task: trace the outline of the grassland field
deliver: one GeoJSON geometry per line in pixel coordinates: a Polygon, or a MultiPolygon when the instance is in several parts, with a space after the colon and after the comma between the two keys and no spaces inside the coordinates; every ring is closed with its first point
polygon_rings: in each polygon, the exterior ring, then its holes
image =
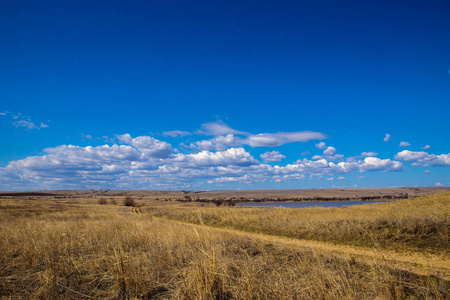
{"type": "Polygon", "coordinates": [[[150,197],[134,197],[134,206],[124,206],[125,195],[110,195],[100,194],[87,198],[44,196],[7,195],[0,199],[0,299],[362,299],[450,299],[450,244],[449,240],[450,216],[450,192],[445,192],[416,198],[397,200],[393,202],[341,208],[316,208],[300,209],[217,206],[211,203],[167,201],[150,197]]]}

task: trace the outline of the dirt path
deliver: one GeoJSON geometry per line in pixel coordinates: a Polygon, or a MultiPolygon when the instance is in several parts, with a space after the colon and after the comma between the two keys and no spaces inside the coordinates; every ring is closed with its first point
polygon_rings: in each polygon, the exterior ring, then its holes
{"type": "Polygon", "coordinates": [[[370,264],[381,264],[415,273],[421,275],[433,275],[450,280],[450,259],[446,257],[429,254],[417,253],[405,253],[373,248],[367,248],[344,245],[337,245],[325,242],[282,237],[253,233],[230,229],[220,228],[204,225],[200,225],[172,220],[167,221],[183,224],[198,229],[204,229],[213,230],[226,233],[230,233],[272,243],[276,243],[298,247],[307,248],[323,252],[333,253],[348,258],[352,257],[370,264]]]}

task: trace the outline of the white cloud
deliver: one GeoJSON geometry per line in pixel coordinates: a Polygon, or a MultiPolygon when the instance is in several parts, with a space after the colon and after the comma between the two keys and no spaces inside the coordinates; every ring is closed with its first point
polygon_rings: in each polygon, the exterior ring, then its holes
{"type": "MultiPolygon", "coordinates": [[[[183,153],[166,142],[147,136],[133,137],[129,134],[117,135],[115,139],[104,137],[111,145],[81,147],[72,145],[62,145],[57,147],[44,149],[43,155],[31,156],[21,160],[12,161],[4,168],[0,168],[0,187],[6,189],[61,189],[66,188],[79,189],[184,189],[195,187],[206,183],[221,185],[234,182],[244,184],[268,181],[283,182],[295,180],[304,180],[307,175],[311,179],[344,180],[342,175],[375,171],[389,172],[403,170],[402,162],[374,157],[375,152],[363,152],[359,160],[355,157],[350,161],[342,161],[344,156],[338,153],[336,148],[330,146],[323,149],[323,155],[315,156],[311,159],[304,158],[291,164],[279,165],[267,164],[286,158],[278,151],[269,151],[259,155],[264,163],[260,162],[241,146],[246,145],[253,147],[281,145],[285,143],[326,137],[320,132],[287,132],[256,134],[236,132],[216,135],[208,140],[199,141],[194,145],[196,150],[184,148],[183,153]]],[[[202,126],[205,133],[208,129],[209,134],[234,131],[221,122],[202,126]]],[[[413,163],[422,163],[419,159],[427,159],[424,163],[435,164],[445,158],[438,156],[425,155],[421,154],[413,163]]],[[[401,152],[398,157],[407,157],[401,152]]],[[[175,137],[180,133],[173,133],[175,137]]]]}
{"type": "Polygon", "coordinates": [[[117,137],[120,142],[128,144],[134,147],[144,154],[150,157],[163,158],[168,157],[173,150],[172,146],[168,142],[160,141],[152,137],[148,136],[141,136],[134,138],[131,137],[130,134],[124,134],[122,135],[118,135],[117,137]]]}
{"type": "Polygon", "coordinates": [[[383,140],[385,142],[389,142],[390,141],[391,135],[390,134],[386,134],[383,140]]]}
{"type": "Polygon", "coordinates": [[[404,170],[401,162],[395,161],[388,159],[381,159],[374,157],[368,157],[363,160],[360,160],[356,162],[340,162],[338,163],[330,162],[323,158],[318,160],[309,160],[305,159],[297,161],[293,164],[289,164],[283,167],[276,166],[276,170],[281,173],[296,173],[294,172],[305,174],[318,174],[322,175],[327,174],[342,174],[359,172],[362,173],[364,172],[379,171],[387,172],[404,170]]]}
{"type": "Polygon", "coordinates": [[[320,159],[324,158],[330,161],[341,161],[344,157],[344,155],[338,154],[336,149],[333,147],[329,146],[323,151],[323,155],[315,155],[311,158],[314,159],[320,159]]]}
{"type": "Polygon", "coordinates": [[[438,182],[434,184],[436,185],[435,186],[439,187],[444,186],[442,183],[438,182]]]}
{"type": "Polygon", "coordinates": [[[247,135],[248,133],[236,130],[231,128],[226,124],[222,121],[215,121],[217,122],[213,122],[202,124],[201,128],[198,132],[198,133],[207,135],[211,135],[215,136],[220,135],[226,135],[230,134],[239,135],[247,135]]]}
{"type": "Polygon", "coordinates": [[[192,135],[192,133],[186,131],[174,130],[172,131],[165,131],[161,134],[163,134],[163,136],[167,136],[175,138],[176,137],[181,137],[189,135],[192,135]]]}
{"type": "Polygon", "coordinates": [[[304,131],[302,132],[284,132],[272,133],[250,134],[244,138],[238,137],[232,134],[228,134],[224,136],[217,136],[211,139],[198,141],[191,144],[190,147],[205,150],[223,150],[230,146],[235,147],[247,145],[253,147],[275,147],[294,142],[306,142],[315,139],[322,139],[326,137],[323,133],[317,132],[304,131]]]}
{"type": "Polygon", "coordinates": [[[133,188],[185,188],[198,184],[197,180],[227,177],[242,177],[241,182],[248,183],[252,180],[263,181],[269,178],[267,167],[261,164],[242,148],[233,148],[218,152],[203,151],[192,154],[174,154],[166,155],[166,150],[171,148],[167,143],[148,137],[133,138],[127,134],[117,137],[122,142],[128,145],[96,146],[83,147],[68,145],[63,145],[53,148],[44,149],[45,154],[41,156],[32,156],[22,160],[12,161],[4,168],[0,168],[0,187],[8,186],[14,188],[13,183],[21,188],[36,189],[67,188],[116,188],[120,189],[133,188]]]}
{"type": "Polygon", "coordinates": [[[404,147],[412,145],[409,143],[409,142],[401,141],[399,145],[399,147],[404,147]]]}
{"type": "Polygon", "coordinates": [[[395,159],[407,162],[412,162],[416,166],[450,166],[450,153],[446,154],[437,155],[428,153],[423,151],[419,151],[415,152],[416,151],[403,150],[395,155],[395,159]]]}
{"type": "Polygon", "coordinates": [[[334,181],[334,177],[330,177],[325,179],[328,181],[334,181]]]}
{"type": "Polygon", "coordinates": [[[423,147],[421,147],[421,149],[426,150],[426,149],[430,149],[432,147],[430,145],[426,145],[423,147]]]}
{"type": "Polygon", "coordinates": [[[229,134],[225,136],[217,136],[211,139],[207,140],[203,140],[192,143],[191,143],[189,147],[193,148],[197,148],[201,150],[217,150],[221,151],[225,150],[230,147],[238,147],[244,145],[243,139],[235,136],[233,134],[229,134]]]}
{"type": "Polygon", "coordinates": [[[217,183],[226,183],[237,182],[247,184],[252,184],[258,182],[262,182],[267,181],[267,178],[263,176],[255,174],[246,174],[246,175],[238,177],[221,177],[206,181],[210,184],[217,183]]]}
{"type": "Polygon", "coordinates": [[[300,155],[302,156],[306,156],[311,154],[311,152],[306,150],[306,151],[301,152],[300,155]]]}
{"type": "Polygon", "coordinates": [[[378,155],[378,153],[374,152],[362,152],[361,155],[363,157],[374,157],[378,155]]]}
{"type": "Polygon", "coordinates": [[[297,173],[293,173],[295,174],[290,174],[279,176],[281,175],[277,175],[273,176],[273,178],[275,181],[276,182],[287,182],[295,180],[296,181],[300,180],[304,180],[306,177],[305,175],[297,173]]]}
{"type": "Polygon", "coordinates": [[[337,150],[333,147],[330,146],[324,150],[323,153],[326,156],[333,156],[337,154],[337,150]]]}
{"type": "Polygon", "coordinates": [[[81,137],[84,139],[92,140],[93,138],[91,135],[87,134],[85,134],[81,133],[81,137]]]}
{"type": "Polygon", "coordinates": [[[306,142],[312,140],[318,140],[326,138],[325,134],[318,132],[303,131],[299,132],[288,132],[268,133],[264,133],[253,135],[249,135],[245,140],[244,144],[248,145],[252,147],[261,147],[259,146],[271,147],[280,146],[288,143],[299,142],[306,142]]]}
{"type": "Polygon", "coordinates": [[[424,173],[426,174],[430,174],[430,171],[429,170],[425,170],[424,173]]]}
{"type": "Polygon", "coordinates": [[[286,158],[286,156],[279,153],[281,152],[278,151],[273,151],[269,152],[266,152],[260,155],[260,156],[264,163],[271,162],[276,162],[280,161],[285,158],[286,158]]]}
{"type": "Polygon", "coordinates": [[[214,138],[206,140],[201,140],[190,144],[189,147],[204,150],[224,150],[230,147],[237,147],[247,145],[253,147],[274,147],[283,145],[288,143],[299,142],[306,142],[312,140],[318,140],[325,139],[326,135],[320,132],[306,131],[288,132],[264,133],[254,134],[233,129],[222,121],[217,121],[203,124],[197,132],[199,134],[216,136],[214,138]]]}
{"type": "Polygon", "coordinates": [[[2,112],[0,115],[5,116],[9,116],[12,120],[12,125],[17,128],[23,127],[29,129],[36,129],[47,128],[50,126],[42,122],[39,124],[34,123],[31,118],[20,113],[15,114],[8,112],[2,112]]]}
{"type": "Polygon", "coordinates": [[[395,161],[393,161],[389,159],[381,159],[374,157],[366,157],[363,162],[360,166],[360,171],[366,172],[371,171],[382,171],[386,172],[397,171],[403,170],[403,166],[401,162],[395,161]]]}
{"type": "Polygon", "coordinates": [[[315,144],[315,147],[321,150],[324,150],[326,148],[326,144],[323,142],[319,142],[321,143],[315,144]]]}
{"type": "MultiPolygon", "coordinates": [[[[202,182],[211,182],[215,184],[224,184],[228,182],[236,182],[248,184],[270,180],[277,182],[296,180],[303,180],[307,174],[317,179],[326,176],[333,179],[336,174],[362,173],[372,171],[398,171],[403,168],[400,162],[372,157],[350,163],[346,162],[334,163],[325,159],[313,160],[303,159],[293,164],[271,166],[267,164],[261,164],[248,152],[242,148],[231,148],[224,151],[202,151],[190,154],[174,153],[161,157],[159,149],[171,149],[164,142],[148,137],[133,138],[128,134],[117,137],[124,145],[115,144],[111,146],[83,147],[67,145],[44,149],[45,154],[40,156],[30,156],[25,159],[11,162],[4,168],[0,170],[0,186],[35,189],[82,188],[123,189],[181,189],[196,186],[202,182]]],[[[343,180],[344,176],[338,176],[337,180],[343,180]]]]}
{"type": "Polygon", "coordinates": [[[29,129],[39,129],[39,127],[37,125],[30,121],[24,120],[20,120],[13,122],[13,126],[17,128],[21,127],[25,127],[29,129]]]}
{"type": "Polygon", "coordinates": [[[174,163],[178,165],[185,166],[193,168],[205,167],[218,166],[227,166],[231,165],[236,166],[247,166],[255,164],[259,164],[251,155],[250,153],[246,151],[242,148],[231,148],[224,151],[213,152],[207,151],[202,151],[198,153],[185,155],[186,154],[177,154],[173,160],[174,163]]]}

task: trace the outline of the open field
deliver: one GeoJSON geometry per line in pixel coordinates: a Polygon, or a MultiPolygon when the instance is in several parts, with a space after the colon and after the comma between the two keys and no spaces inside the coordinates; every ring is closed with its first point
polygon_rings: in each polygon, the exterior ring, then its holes
{"type": "Polygon", "coordinates": [[[220,227],[230,228],[239,230],[293,238],[323,241],[357,246],[374,247],[450,255],[450,243],[449,239],[450,229],[450,192],[427,196],[423,198],[397,200],[389,203],[369,204],[339,208],[308,208],[303,209],[256,207],[194,207],[172,206],[156,209],[156,215],[176,220],[192,223],[220,227]]]}
{"type": "Polygon", "coordinates": [[[111,197],[54,199],[48,196],[42,199],[28,199],[31,196],[0,199],[0,298],[49,299],[325,299],[444,299],[450,298],[449,233],[450,192],[420,198],[400,200],[394,202],[336,209],[323,208],[303,209],[232,207],[217,207],[213,204],[168,202],[149,199],[136,199],[140,207],[126,207],[118,197],[115,205],[111,205],[111,197]]]}
{"type": "Polygon", "coordinates": [[[388,198],[403,198],[424,196],[440,192],[450,191],[450,187],[422,187],[406,188],[380,188],[358,189],[303,189],[281,190],[230,190],[208,191],[170,191],[148,190],[69,190],[35,191],[11,192],[0,192],[0,199],[4,198],[27,197],[32,199],[53,198],[78,198],[115,197],[119,198],[127,196],[131,196],[148,200],[183,200],[190,199],[194,201],[197,199],[207,200],[222,199],[231,199],[245,201],[263,200],[267,201],[288,200],[306,200],[322,198],[349,199],[355,199],[370,198],[377,199],[385,197],[388,198]]]}

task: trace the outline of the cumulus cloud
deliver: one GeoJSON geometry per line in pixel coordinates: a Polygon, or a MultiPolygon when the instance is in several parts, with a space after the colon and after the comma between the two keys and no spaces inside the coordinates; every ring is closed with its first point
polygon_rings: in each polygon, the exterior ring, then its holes
{"type": "Polygon", "coordinates": [[[383,140],[385,142],[389,142],[390,141],[391,135],[390,134],[386,134],[383,140]]]}
{"type": "Polygon", "coordinates": [[[430,171],[429,170],[425,170],[424,173],[426,174],[430,174],[430,171]]]}
{"type": "Polygon", "coordinates": [[[175,158],[171,161],[179,166],[195,168],[201,167],[222,166],[227,166],[231,165],[236,166],[247,166],[255,164],[258,164],[257,160],[253,158],[251,154],[242,148],[231,148],[224,151],[213,152],[207,151],[202,151],[198,153],[186,155],[184,154],[177,154],[175,158]]]}
{"type": "Polygon", "coordinates": [[[336,154],[337,154],[337,150],[333,147],[330,146],[324,150],[323,153],[326,156],[332,156],[336,154]]]}
{"type": "Polygon", "coordinates": [[[86,147],[67,145],[44,149],[44,155],[28,157],[22,160],[12,161],[4,168],[0,168],[0,186],[14,188],[13,182],[29,189],[75,188],[181,188],[195,185],[197,180],[210,179],[225,177],[242,177],[242,182],[250,182],[250,178],[263,177],[267,179],[267,168],[261,164],[242,148],[233,148],[217,152],[203,151],[191,154],[171,153],[167,156],[167,150],[172,149],[169,144],[146,136],[134,138],[127,134],[116,136],[124,145],[106,145],[94,147],[90,146],[86,147]]]}
{"type": "Polygon", "coordinates": [[[409,142],[401,141],[399,145],[399,147],[404,147],[412,145],[409,143],[409,142]]]}
{"type": "Polygon", "coordinates": [[[435,186],[439,187],[444,186],[442,183],[438,182],[434,184],[436,185],[435,186]]]}
{"type": "Polygon", "coordinates": [[[446,154],[437,155],[428,153],[424,151],[416,151],[403,150],[395,155],[395,159],[407,162],[412,162],[416,166],[450,166],[450,153],[446,154]]]}
{"type": "Polygon", "coordinates": [[[122,135],[118,135],[117,137],[120,142],[128,144],[134,147],[144,154],[150,157],[165,158],[169,156],[173,149],[171,145],[167,142],[161,141],[149,136],[140,136],[133,139],[130,134],[124,134],[122,135]]]}
{"type": "Polygon", "coordinates": [[[260,156],[264,163],[272,162],[276,162],[280,161],[285,158],[286,158],[286,156],[279,153],[281,152],[278,151],[272,151],[270,152],[266,152],[260,155],[260,156]]]}
{"type": "Polygon", "coordinates": [[[358,160],[359,159],[366,157],[373,157],[378,156],[378,153],[374,152],[362,152],[361,155],[352,156],[347,158],[346,159],[347,162],[354,162],[358,160]]]}
{"type": "Polygon", "coordinates": [[[0,115],[6,117],[10,117],[11,123],[14,127],[19,128],[23,127],[29,129],[36,129],[47,128],[50,126],[46,124],[42,122],[41,121],[38,125],[33,121],[32,121],[31,117],[20,114],[22,113],[13,114],[15,113],[6,112],[2,112],[0,115]]]}
{"type": "MultiPolygon", "coordinates": [[[[292,164],[273,166],[258,162],[245,148],[234,148],[214,152],[205,150],[195,153],[165,153],[172,146],[150,137],[140,137],[134,138],[126,134],[117,137],[123,144],[83,147],[71,145],[63,145],[53,148],[46,148],[42,156],[31,156],[22,160],[12,161],[4,168],[0,168],[0,186],[17,187],[33,189],[70,188],[135,189],[161,189],[187,188],[206,182],[214,184],[224,184],[228,182],[236,182],[248,184],[270,180],[277,182],[296,180],[302,180],[308,175],[318,179],[324,176],[336,178],[332,175],[381,171],[388,172],[401,170],[403,166],[400,162],[372,157],[353,162],[344,162],[334,163],[324,158],[317,160],[302,159],[292,164]]],[[[279,153],[270,153],[271,157],[276,157],[279,153]]],[[[344,176],[338,176],[337,180],[343,180],[344,176]]]]}
{"type": "Polygon", "coordinates": [[[426,150],[426,149],[430,149],[432,147],[430,145],[426,145],[423,147],[421,147],[421,149],[426,150]]]}
{"type": "Polygon", "coordinates": [[[327,149],[326,148],[326,144],[324,142],[320,142],[320,143],[315,144],[315,147],[321,150],[327,149]]]}
{"type": "Polygon", "coordinates": [[[386,172],[399,171],[403,170],[403,166],[401,162],[390,160],[392,159],[381,159],[374,157],[367,157],[366,159],[353,162],[340,162],[338,163],[330,162],[323,158],[318,160],[310,160],[304,159],[298,161],[293,164],[289,164],[283,167],[276,166],[276,171],[282,173],[291,173],[314,174],[324,175],[331,174],[361,173],[375,171],[381,171],[386,172]]]}
{"type": "MultiPolygon", "coordinates": [[[[251,153],[241,146],[245,145],[253,147],[282,145],[291,142],[325,138],[324,134],[317,132],[285,132],[254,134],[237,131],[220,122],[215,122],[202,125],[203,134],[214,135],[211,139],[198,141],[193,149],[186,148],[181,152],[168,143],[150,136],[133,137],[129,134],[116,135],[114,139],[104,137],[112,145],[90,146],[84,147],[72,145],[63,145],[44,149],[42,155],[27,157],[21,160],[10,161],[6,167],[0,169],[0,189],[60,189],[65,188],[82,189],[182,189],[196,187],[202,184],[222,185],[235,182],[245,184],[268,181],[277,182],[285,182],[295,180],[304,180],[306,176],[316,179],[326,178],[336,180],[345,180],[343,175],[376,171],[387,172],[399,171],[403,169],[402,161],[410,160],[410,155],[416,155],[413,163],[436,165],[442,161],[446,162],[445,157],[401,152],[397,154],[400,161],[376,158],[374,152],[363,152],[360,157],[354,157],[352,161],[342,161],[344,156],[338,153],[336,148],[319,143],[317,147],[323,148],[323,154],[310,159],[304,158],[291,164],[279,165],[267,164],[283,160],[286,156],[277,151],[269,151],[260,155],[263,163],[254,158],[251,153]]],[[[181,136],[181,132],[166,132],[166,136],[181,136]]]]}
{"type": "Polygon", "coordinates": [[[324,158],[330,161],[339,161],[343,159],[344,157],[344,155],[338,154],[336,149],[334,147],[330,146],[323,151],[323,155],[317,155],[313,156],[313,159],[320,159],[324,158]]]}

